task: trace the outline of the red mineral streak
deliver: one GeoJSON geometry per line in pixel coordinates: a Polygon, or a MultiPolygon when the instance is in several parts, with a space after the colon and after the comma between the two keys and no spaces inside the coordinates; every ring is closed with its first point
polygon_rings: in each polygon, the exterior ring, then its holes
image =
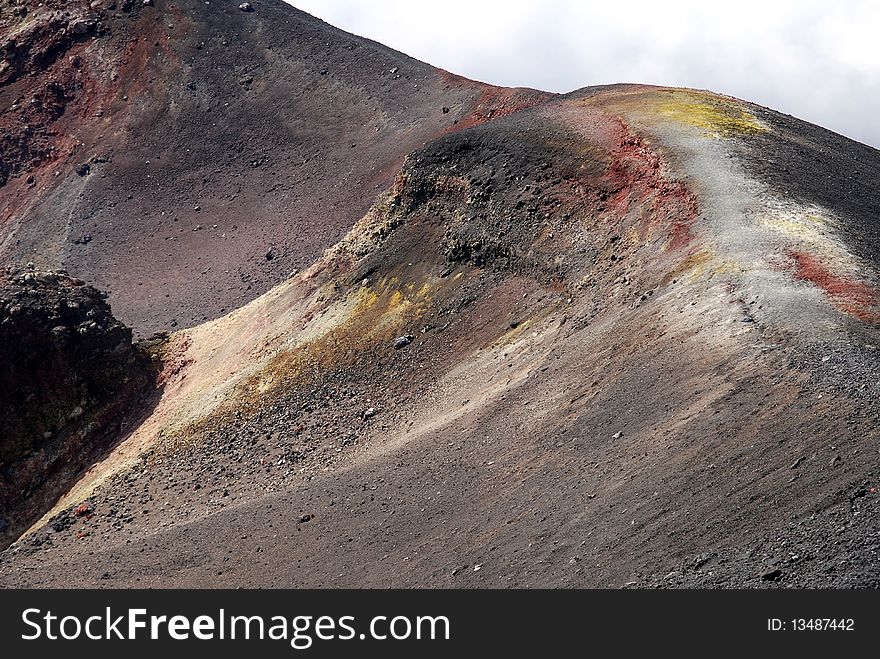
{"type": "Polygon", "coordinates": [[[792,262],[796,278],[809,282],[824,291],[838,309],[867,322],[880,323],[880,312],[877,293],[865,283],[832,273],[816,256],[797,250],[789,250],[788,255],[792,262]]]}
{"type": "Polygon", "coordinates": [[[624,218],[632,208],[649,210],[642,220],[645,237],[666,225],[668,233],[667,250],[677,250],[689,244],[694,237],[692,227],[699,211],[696,197],[683,182],[665,177],[666,166],[659,154],[655,151],[639,136],[631,132],[622,120],[618,120],[618,145],[612,155],[612,161],[603,180],[610,194],[605,202],[606,213],[618,218],[624,218]]]}
{"type": "Polygon", "coordinates": [[[501,118],[538,105],[553,97],[552,93],[522,88],[502,88],[474,82],[444,71],[441,74],[449,84],[459,87],[466,87],[476,85],[483,91],[472,105],[469,113],[448,128],[448,132],[452,132],[484,123],[491,120],[501,118]]]}

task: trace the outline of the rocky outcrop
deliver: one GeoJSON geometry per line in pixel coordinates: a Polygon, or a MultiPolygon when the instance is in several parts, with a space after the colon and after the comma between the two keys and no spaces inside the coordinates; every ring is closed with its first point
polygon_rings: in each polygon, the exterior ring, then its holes
{"type": "Polygon", "coordinates": [[[68,482],[123,434],[126,408],[146,390],[150,377],[150,360],[132,345],[132,331],[113,318],[103,293],[63,273],[29,271],[0,279],[0,464],[0,543],[8,544],[49,506],[68,482]]]}
{"type": "Polygon", "coordinates": [[[0,85],[4,90],[6,100],[0,113],[0,187],[5,186],[12,177],[23,176],[29,189],[35,186],[41,167],[68,155],[73,143],[65,139],[66,127],[58,124],[70,105],[84,95],[95,96],[98,91],[98,78],[107,79],[107,75],[97,75],[95,67],[89,66],[82,56],[85,44],[104,33],[101,11],[87,2],[49,2],[27,5],[16,0],[8,0],[0,5],[0,85]]]}

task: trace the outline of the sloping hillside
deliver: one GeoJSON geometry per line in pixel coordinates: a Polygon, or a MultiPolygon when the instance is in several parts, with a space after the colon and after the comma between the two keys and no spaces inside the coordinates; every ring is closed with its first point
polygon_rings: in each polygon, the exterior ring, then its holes
{"type": "Polygon", "coordinates": [[[373,42],[340,31],[277,0],[252,3],[256,11],[244,12],[232,1],[99,1],[7,2],[0,17],[6,63],[0,76],[0,184],[1,259],[21,266],[33,261],[40,270],[63,268],[108,292],[117,317],[141,334],[194,325],[239,307],[313,262],[325,248],[337,242],[391,182],[405,155],[446,131],[510,111],[544,96],[530,91],[502,90],[453,76],[373,42]]]}
{"type": "MultiPolygon", "coordinates": [[[[880,586],[877,478],[880,363],[878,256],[880,153],[822,129],[742,101],[706,92],[630,85],[589,88],[561,97],[480,87],[401,60],[450,86],[444,94],[484,93],[421,125],[417,144],[376,137],[374,149],[400,149],[370,186],[347,186],[337,193],[358,216],[300,253],[297,272],[264,294],[206,322],[175,332],[165,345],[161,397],[146,419],[104,459],[92,466],[46,516],[0,558],[3,585],[178,586],[880,586]],[[472,115],[486,94],[507,109],[472,115]],[[90,513],[66,523],[84,501],[90,513]]],[[[349,38],[277,3],[266,2],[247,15],[227,13],[237,25],[265,11],[279,12],[271,28],[290,20],[292,41],[349,38]]],[[[288,199],[263,224],[278,228],[299,212],[308,220],[290,244],[314,242],[320,207],[288,199]]],[[[181,1],[179,24],[191,20],[206,35],[211,20],[181,1]]],[[[339,185],[341,164],[322,158],[321,185],[339,185]]],[[[290,148],[289,116],[277,130],[277,150],[290,148]]],[[[315,117],[334,108],[315,96],[315,117]]],[[[203,202],[204,226],[220,211],[203,202]]],[[[227,257],[219,249],[202,257],[212,264],[227,257]]],[[[381,103],[407,105],[386,92],[381,103]]],[[[216,122],[235,135],[236,123],[216,122]]],[[[211,135],[203,148],[219,148],[211,135]]]]}

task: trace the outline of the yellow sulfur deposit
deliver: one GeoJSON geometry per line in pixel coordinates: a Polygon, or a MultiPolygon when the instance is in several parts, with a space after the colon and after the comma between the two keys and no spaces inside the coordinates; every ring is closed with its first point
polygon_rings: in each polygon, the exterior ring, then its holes
{"type": "Polygon", "coordinates": [[[735,135],[766,132],[767,128],[753,115],[732,99],[713,95],[687,91],[675,91],[660,102],[658,109],[660,113],[673,120],[700,128],[715,136],[728,137],[735,135]]]}

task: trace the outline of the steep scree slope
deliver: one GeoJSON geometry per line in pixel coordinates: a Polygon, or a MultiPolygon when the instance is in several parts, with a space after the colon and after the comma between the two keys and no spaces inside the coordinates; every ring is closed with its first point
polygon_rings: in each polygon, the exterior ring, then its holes
{"type": "Polygon", "coordinates": [[[154,409],[103,459],[95,463],[38,523],[0,557],[0,582],[6,585],[211,586],[877,586],[878,580],[877,472],[880,377],[877,244],[878,152],[763,108],[707,92],[626,85],[591,88],[454,124],[388,171],[389,186],[350,229],[306,268],[242,307],[171,336],[164,348],[163,389],[154,409]],[[66,525],[84,502],[94,514],[66,525]]]}
{"type": "Polygon", "coordinates": [[[63,268],[108,292],[118,318],[143,335],[212,319],[257,297],[296,269],[306,267],[349,229],[388,185],[406,154],[443,132],[498,116],[548,96],[528,90],[503,90],[450,75],[376,43],[339,31],[279,0],[252,3],[256,11],[242,12],[233,0],[157,0],[151,7],[138,2],[46,1],[3,0],[0,22],[3,38],[0,72],[0,228],[0,258],[22,265],[32,261],[40,268],[63,268]]]}

